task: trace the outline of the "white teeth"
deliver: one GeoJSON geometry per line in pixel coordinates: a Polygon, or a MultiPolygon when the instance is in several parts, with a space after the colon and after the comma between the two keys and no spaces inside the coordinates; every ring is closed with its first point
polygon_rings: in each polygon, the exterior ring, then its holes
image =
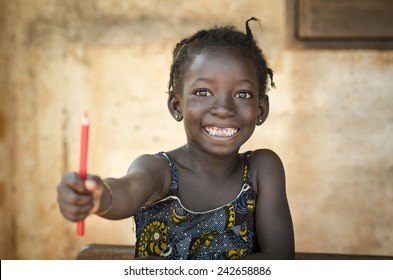
{"type": "Polygon", "coordinates": [[[239,129],[233,128],[225,128],[209,127],[205,127],[205,131],[210,135],[218,137],[230,137],[236,134],[238,130],[239,129]]]}

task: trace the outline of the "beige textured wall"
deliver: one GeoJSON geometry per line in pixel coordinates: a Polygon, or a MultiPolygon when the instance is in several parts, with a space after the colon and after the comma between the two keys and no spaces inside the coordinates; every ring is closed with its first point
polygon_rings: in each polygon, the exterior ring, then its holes
{"type": "Polygon", "coordinates": [[[393,97],[393,50],[296,50],[286,46],[285,0],[264,0],[136,1],[92,0],[78,1],[42,0],[32,1],[0,0],[0,216],[0,259],[73,259],[81,245],[92,243],[133,244],[132,220],[112,222],[93,217],[86,220],[86,235],[82,238],[75,237],[75,224],[63,220],[58,210],[55,187],[64,171],[78,169],[80,119],[84,111],[88,112],[91,122],[91,137],[88,170],[104,176],[122,176],[133,158],[140,154],[172,149],[184,143],[183,127],[170,118],[166,108],[166,90],[171,49],[178,40],[198,29],[216,24],[233,24],[243,28],[245,19],[253,15],[262,19],[263,35],[255,25],[255,31],[275,73],[277,89],[270,92],[271,112],[267,122],[258,129],[244,150],[265,147],[275,150],[282,158],[286,167],[288,195],[293,215],[297,251],[375,254],[393,255],[393,97]]]}

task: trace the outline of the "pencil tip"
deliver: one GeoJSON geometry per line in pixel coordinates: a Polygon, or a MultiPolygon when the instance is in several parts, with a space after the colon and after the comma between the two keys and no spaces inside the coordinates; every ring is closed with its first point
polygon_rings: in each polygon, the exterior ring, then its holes
{"type": "Polygon", "coordinates": [[[86,112],[85,112],[82,118],[82,124],[87,125],[89,124],[89,120],[86,112]]]}

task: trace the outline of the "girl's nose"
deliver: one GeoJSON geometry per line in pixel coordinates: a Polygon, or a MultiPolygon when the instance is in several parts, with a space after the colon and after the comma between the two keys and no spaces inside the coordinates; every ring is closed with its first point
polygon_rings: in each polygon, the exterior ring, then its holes
{"type": "Polygon", "coordinates": [[[235,108],[234,101],[230,94],[224,94],[226,93],[217,95],[214,103],[211,109],[211,114],[221,118],[230,118],[235,116],[236,112],[235,108]]]}

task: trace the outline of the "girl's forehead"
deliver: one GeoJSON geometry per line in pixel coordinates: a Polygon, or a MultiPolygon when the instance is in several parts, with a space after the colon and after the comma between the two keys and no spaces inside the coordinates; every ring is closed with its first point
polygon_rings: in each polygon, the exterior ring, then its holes
{"type": "Polygon", "coordinates": [[[195,55],[190,65],[188,70],[188,74],[206,74],[213,73],[217,71],[221,72],[230,72],[249,77],[257,77],[255,66],[251,62],[251,61],[244,56],[235,51],[223,49],[221,50],[209,50],[203,51],[195,55]]]}

